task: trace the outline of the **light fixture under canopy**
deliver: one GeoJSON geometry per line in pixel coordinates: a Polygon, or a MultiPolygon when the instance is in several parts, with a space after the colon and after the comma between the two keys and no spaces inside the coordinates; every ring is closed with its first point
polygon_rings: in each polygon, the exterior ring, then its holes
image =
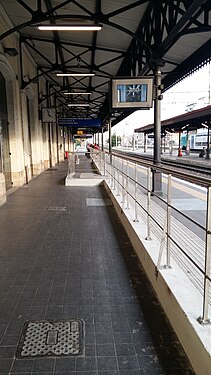
{"type": "Polygon", "coordinates": [[[62,94],[67,95],[91,95],[91,92],[65,92],[62,94]]]}
{"type": "Polygon", "coordinates": [[[57,73],[56,75],[59,77],[67,76],[80,77],[91,77],[95,75],[95,73],[57,73]]]}
{"type": "Polygon", "coordinates": [[[71,107],[86,107],[91,105],[88,103],[69,103],[68,106],[71,107]]]}
{"type": "Polygon", "coordinates": [[[63,25],[38,25],[37,28],[38,30],[43,31],[99,31],[102,29],[102,25],[92,24],[71,24],[73,25],[66,24],[63,25]]]}

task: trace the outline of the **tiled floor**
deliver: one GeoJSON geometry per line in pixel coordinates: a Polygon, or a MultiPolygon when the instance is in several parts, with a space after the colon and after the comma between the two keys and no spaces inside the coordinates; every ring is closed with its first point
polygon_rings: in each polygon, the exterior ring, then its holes
{"type": "MultiPolygon", "coordinates": [[[[161,308],[157,301],[139,264],[127,236],[116,215],[113,206],[108,204],[107,195],[101,186],[83,187],[64,187],[64,180],[67,167],[65,162],[52,169],[48,170],[24,187],[20,188],[8,197],[8,202],[0,208],[0,375],[16,374],[27,375],[31,374],[48,375],[74,374],[81,375],[133,375],[139,374],[156,375],[194,375],[174,333],[169,325],[161,308]],[[81,357],[58,357],[23,359],[16,358],[17,345],[24,323],[29,320],[69,320],[78,318],[85,322],[85,355],[81,357]],[[105,199],[105,206],[101,205],[99,199],[105,199]]],[[[80,165],[78,173],[91,170],[90,158],[80,165]]]]}

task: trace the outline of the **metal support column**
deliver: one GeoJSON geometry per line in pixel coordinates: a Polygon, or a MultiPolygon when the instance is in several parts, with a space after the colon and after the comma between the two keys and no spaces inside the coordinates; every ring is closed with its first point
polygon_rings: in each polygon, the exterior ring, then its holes
{"type": "Polygon", "coordinates": [[[63,153],[65,159],[65,139],[66,133],[65,132],[65,128],[66,127],[62,126],[62,130],[63,144],[63,153]]]}
{"type": "Polygon", "coordinates": [[[103,138],[104,134],[103,128],[102,126],[101,135],[101,146],[102,152],[104,149],[104,136],[103,138]]]}
{"type": "Polygon", "coordinates": [[[182,156],[181,141],[181,129],[179,129],[179,142],[178,151],[178,155],[177,156],[181,157],[182,156]]]}
{"type": "MultiPolygon", "coordinates": [[[[56,129],[56,147],[57,159],[57,163],[59,163],[59,143],[60,145],[59,138],[59,128],[58,121],[58,117],[56,114],[56,125],[55,123],[56,129]]],[[[56,95],[54,95],[54,105],[55,109],[57,107],[56,104],[56,95]]]]}
{"type": "Polygon", "coordinates": [[[111,119],[110,117],[108,121],[108,125],[109,141],[109,151],[110,159],[110,163],[112,163],[112,145],[111,130],[111,119]]]}
{"type": "Polygon", "coordinates": [[[147,139],[148,137],[146,133],[144,133],[144,152],[147,152],[147,139]]]}
{"type": "Polygon", "coordinates": [[[161,102],[162,98],[161,91],[161,66],[164,66],[162,60],[160,61],[155,62],[155,88],[154,111],[154,157],[153,162],[154,166],[152,169],[153,174],[152,183],[152,192],[157,194],[162,195],[162,174],[156,168],[157,165],[158,167],[161,163],[161,102]]]}
{"type": "Polygon", "coordinates": [[[133,150],[134,152],[136,148],[135,145],[135,135],[136,133],[134,131],[133,136],[133,150]]]}
{"type": "MultiPolygon", "coordinates": [[[[48,122],[48,145],[49,151],[48,149],[49,153],[49,167],[52,167],[52,133],[51,122],[48,122]]],[[[46,82],[46,88],[47,102],[47,106],[50,107],[50,98],[49,100],[50,87],[48,82],[46,82]]]]}
{"type": "Polygon", "coordinates": [[[98,129],[97,138],[97,143],[99,147],[100,141],[99,130],[98,129]]]}
{"type": "Polygon", "coordinates": [[[208,159],[210,159],[210,144],[209,137],[210,139],[210,134],[209,123],[208,126],[207,131],[208,129],[207,138],[207,143],[206,154],[205,158],[208,159]]]}

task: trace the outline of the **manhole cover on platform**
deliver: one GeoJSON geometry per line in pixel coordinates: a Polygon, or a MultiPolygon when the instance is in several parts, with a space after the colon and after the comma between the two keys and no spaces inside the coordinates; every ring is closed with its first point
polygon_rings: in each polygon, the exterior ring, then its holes
{"type": "Polygon", "coordinates": [[[68,321],[34,321],[26,322],[19,342],[16,354],[18,358],[36,357],[57,356],[78,356],[83,354],[84,350],[84,334],[83,321],[79,320],[70,320],[68,321]]]}
{"type": "Polygon", "coordinates": [[[112,203],[110,199],[109,198],[105,199],[101,198],[86,198],[86,205],[89,206],[112,206],[112,203]]]}
{"type": "Polygon", "coordinates": [[[59,212],[63,211],[61,212],[66,211],[67,211],[67,207],[58,207],[54,206],[56,207],[52,206],[54,207],[48,207],[47,206],[46,211],[61,211],[59,212]]]}

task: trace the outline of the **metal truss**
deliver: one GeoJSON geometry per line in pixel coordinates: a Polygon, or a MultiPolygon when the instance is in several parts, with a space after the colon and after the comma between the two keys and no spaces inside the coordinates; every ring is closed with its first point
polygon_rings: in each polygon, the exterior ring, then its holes
{"type": "MultiPolygon", "coordinates": [[[[151,1],[145,15],[142,19],[136,33],[145,43],[151,47],[151,55],[149,55],[148,50],[143,48],[135,39],[133,39],[117,75],[126,74],[134,76],[149,73],[152,68],[151,62],[155,59],[163,59],[165,63],[165,55],[174,44],[184,35],[200,33],[211,32],[211,25],[209,16],[211,12],[211,4],[210,0],[207,1],[201,0],[190,1],[186,0],[180,1],[176,0],[156,0],[156,2],[151,1]]],[[[199,59],[196,60],[194,57],[189,59],[190,71],[199,64],[199,59]]],[[[203,62],[206,53],[206,58],[210,57],[210,49],[206,48],[211,44],[207,44],[203,47],[204,52],[201,59],[203,62]]],[[[176,80],[183,77],[183,71],[180,65],[180,73],[178,72],[174,75],[176,80]]],[[[174,60],[170,61],[166,60],[166,62],[171,63],[173,66],[178,64],[174,60]]]]}
{"type": "MultiPolygon", "coordinates": [[[[91,109],[80,111],[80,115],[88,115],[93,118],[99,115],[104,122],[109,112],[109,98],[103,87],[112,78],[106,71],[106,66],[118,60],[123,60],[116,76],[133,76],[151,74],[155,66],[161,60],[172,67],[170,73],[163,71],[165,90],[191,72],[206,60],[210,58],[211,40],[204,44],[192,55],[179,65],[174,59],[170,60],[164,57],[180,38],[186,35],[211,32],[210,20],[211,0],[199,0],[162,0],[150,1],[144,0],[134,1],[129,4],[109,13],[104,14],[101,9],[101,0],[96,0],[94,12],[90,11],[89,7],[81,5],[79,0],[71,0],[61,1],[57,6],[52,7],[51,0],[37,0],[35,11],[24,0],[17,0],[21,7],[29,13],[29,20],[8,30],[0,36],[0,41],[15,32],[20,32],[27,26],[33,26],[44,21],[49,21],[52,25],[58,19],[80,19],[108,25],[113,28],[131,36],[132,40],[127,52],[97,46],[97,37],[95,32],[93,35],[92,44],[74,43],[61,41],[58,32],[54,31],[53,39],[42,38],[21,34],[20,39],[21,83],[22,90],[29,84],[37,82],[43,75],[49,83],[48,91],[39,98],[40,106],[45,101],[51,100],[58,101],[58,106],[64,106],[64,112],[73,113],[66,105],[66,98],[61,94],[65,87],[72,90],[80,83],[84,88],[97,94],[91,109]],[[104,80],[102,84],[93,87],[93,81],[90,76],[88,84],[84,84],[84,79],[75,79],[71,85],[68,78],[64,78],[62,86],[58,87],[58,82],[51,77],[50,73],[57,71],[67,72],[71,69],[78,67],[73,63],[76,59],[81,67],[95,73],[104,80]],[[114,17],[146,3],[148,6],[135,33],[111,21],[114,17]],[[37,75],[25,81],[23,68],[21,48],[23,44],[42,58],[47,64],[38,67],[37,75]],[[108,59],[99,65],[95,65],[95,55],[97,50],[115,53],[115,57],[108,59]],[[54,48],[54,61],[50,61],[46,55],[40,52],[39,43],[46,43],[46,49],[49,45],[54,48]],[[58,14],[60,9],[69,4],[73,4],[77,10],[82,10],[84,14],[58,14]],[[91,63],[87,64],[85,56],[87,52],[91,53],[91,63]],[[71,47],[76,47],[81,51],[76,55],[71,51],[71,47]],[[42,11],[45,4],[46,11],[42,11]]],[[[129,114],[129,111],[121,113],[119,118],[113,121],[114,124],[129,114]]]]}
{"type": "MultiPolygon", "coordinates": [[[[176,42],[183,36],[191,34],[204,33],[211,33],[211,1],[196,0],[194,1],[186,0],[182,1],[174,0],[156,0],[156,2],[151,1],[145,14],[141,21],[136,33],[145,43],[151,47],[151,54],[134,38],[118,71],[117,75],[124,75],[133,76],[149,74],[154,71],[154,62],[163,60],[163,66],[166,63],[171,64],[173,67],[169,75],[168,72],[162,81],[164,86],[164,90],[166,90],[201,66],[206,60],[210,59],[211,53],[211,39],[203,45],[192,55],[179,65],[176,61],[165,60],[165,55],[176,42]]],[[[117,119],[114,123],[118,123],[117,119]]]]}

